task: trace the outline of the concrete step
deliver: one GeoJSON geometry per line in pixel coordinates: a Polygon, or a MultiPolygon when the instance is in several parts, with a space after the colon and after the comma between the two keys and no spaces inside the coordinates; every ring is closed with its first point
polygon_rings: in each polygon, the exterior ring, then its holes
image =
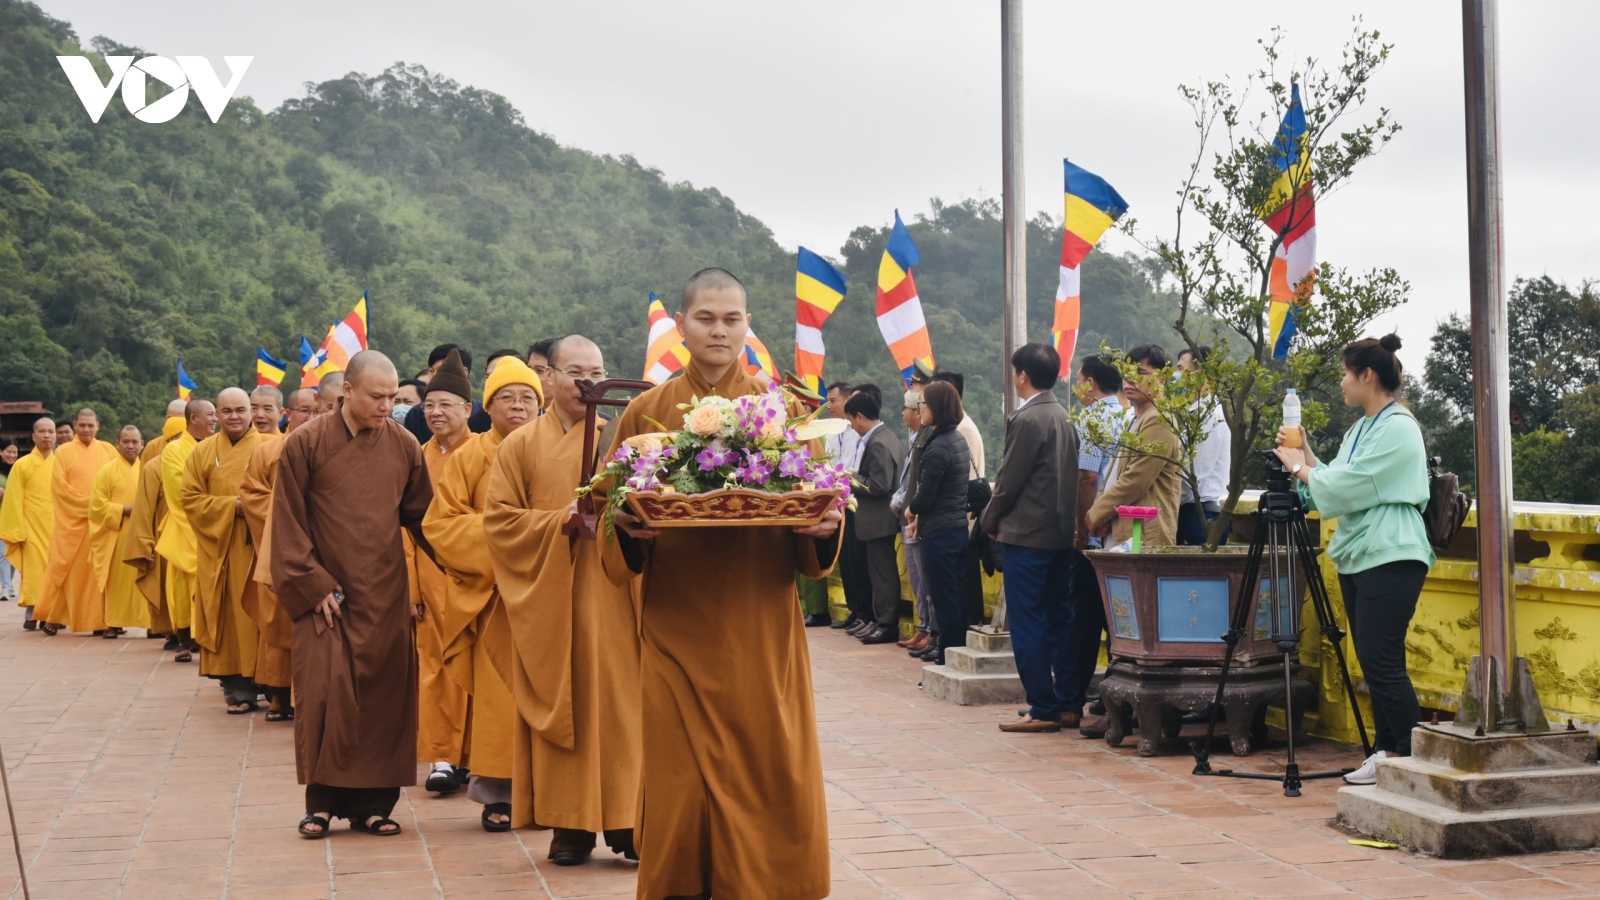
{"type": "MultiPolygon", "coordinates": [[[[922,684],[924,692],[932,697],[961,705],[977,705],[1024,702],[1025,694],[1019,678],[1014,674],[978,674],[956,670],[950,666],[924,666],[922,684]]],[[[952,648],[947,653],[947,660],[958,649],[952,648]]]]}
{"type": "Polygon", "coordinates": [[[991,632],[974,629],[967,632],[965,646],[970,649],[994,653],[1008,653],[1012,651],[1012,646],[1009,632],[991,632]]]}
{"type": "Polygon", "coordinates": [[[1575,768],[1596,763],[1596,736],[1586,731],[1561,731],[1519,735],[1503,735],[1474,736],[1471,729],[1448,723],[1439,725],[1422,725],[1413,731],[1412,758],[1465,772],[1486,773],[1575,768]]]}
{"type": "Polygon", "coordinates": [[[977,650],[969,646],[948,648],[945,655],[947,666],[963,673],[983,675],[1009,675],[1015,678],[1017,671],[1014,655],[1010,652],[989,652],[977,650]]]}
{"type": "Polygon", "coordinates": [[[1600,766],[1586,764],[1581,766],[1504,772],[1475,773],[1463,771],[1414,757],[1388,760],[1379,765],[1377,787],[1385,791],[1463,813],[1503,810],[1600,804],[1600,766]]]}
{"type": "Polygon", "coordinates": [[[1375,786],[1343,787],[1337,792],[1337,823],[1369,837],[1398,844],[1406,849],[1445,858],[1468,858],[1594,848],[1600,845],[1600,803],[1469,812],[1460,812],[1375,786]]]}

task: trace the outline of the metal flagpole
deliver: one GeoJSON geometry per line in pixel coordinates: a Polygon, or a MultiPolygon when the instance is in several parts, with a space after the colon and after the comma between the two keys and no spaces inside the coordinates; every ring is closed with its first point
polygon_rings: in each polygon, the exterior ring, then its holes
{"type": "Polygon", "coordinates": [[[1015,410],[1017,399],[1011,375],[1010,360],[1012,353],[1027,341],[1026,246],[1026,222],[1023,167],[1023,149],[1022,0],[1001,0],[1002,48],[1002,129],[1003,181],[1002,190],[1004,251],[1003,333],[1004,413],[1008,416],[1015,410]]]}
{"type": "Polygon", "coordinates": [[[20,843],[20,839],[9,787],[9,780],[3,754],[3,749],[0,749],[0,788],[3,788],[17,862],[20,881],[24,900],[31,900],[31,896],[26,878],[25,865],[20,843]]]}

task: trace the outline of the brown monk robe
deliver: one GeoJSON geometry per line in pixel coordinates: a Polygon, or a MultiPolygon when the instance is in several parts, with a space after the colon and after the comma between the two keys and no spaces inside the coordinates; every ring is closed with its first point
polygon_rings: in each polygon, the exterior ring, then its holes
{"type": "Polygon", "coordinates": [[[445,669],[452,679],[470,692],[469,734],[471,775],[468,798],[485,805],[481,824],[488,831],[507,831],[512,826],[513,726],[517,719],[515,704],[507,682],[511,673],[511,635],[495,591],[495,574],[486,543],[482,513],[495,454],[504,438],[535,417],[540,407],[539,378],[517,357],[504,357],[486,380],[484,408],[491,418],[491,429],[466,441],[451,453],[422,527],[438,562],[448,577],[443,625],[445,669]]]}
{"type": "Polygon", "coordinates": [[[168,442],[182,433],[186,428],[185,401],[174,401],[169,407],[161,436],[147,443],[141,455],[140,468],[132,512],[125,526],[127,541],[119,546],[121,561],[134,569],[136,586],[147,602],[151,633],[169,635],[166,650],[177,650],[178,646],[166,599],[165,562],[155,551],[166,516],[165,500],[161,479],[161,454],[168,442]]]}
{"type": "Polygon", "coordinates": [[[105,629],[103,587],[95,581],[90,537],[90,504],[94,480],[103,466],[118,456],[115,445],[95,438],[100,425],[98,414],[91,408],[80,409],[71,425],[73,437],[55,450],[51,482],[54,517],[44,589],[34,612],[41,629],[52,635],[63,625],[75,632],[102,633],[105,629]]]}
{"type": "Polygon", "coordinates": [[[573,376],[598,381],[605,378],[601,351],[585,337],[569,336],[558,340],[549,352],[556,383],[548,412],[506,438],[497,454],[483,516],[488,546],[514,643],[512,686],[519,715],[514,736],[513,825],[536,823],[555,828],[548,856],[562,865],[582,863],[592,852],[599,831],[614,851],[632,856],[642,755],[636,579],[614,586],[604,572],[595,541],[575,540],[562,533],[576,489],[581,484],[585,410],[573,376]]]}
{"type": "MultiPolygon", "coordinates": [[[[809,653],[795,586],[795,574],[823,578],[837,558],[840,537],[836,512],[819,526],[801,530],[758,526],[641,530],[632,516],[618,511],[618,540],[598,536],[608,575],[619,584],[642,572],[641,667],[643,730],[649,744],[643,762],[641,818],[635,836],[641,863],[637,892],[641,900],[699,896],[801,900],[826,897],[830,890],[827,814],[813,703],[809,653]]],[[[675,429],[684,420],[679,405],[697,396],[737,397],[763,389],[738,363],[749,322],[743,286],[724,270],[698,272],[685,286],[678,322],[692,359],[681,375],[641,395],[620,415],[616,443],[658,429],[649,419],[675,429]]]]}
{"type": "Polygon", "coordinates": [[[377,351],[362,351],[350,358],[339,406],[286,436],[279,464],[272,517],[272,575],[278,600],[293,620],[292,655],[297,775],[306,788],[307,815],[299,829],[307,838],[326,835],[331,815],[351,820],[353,827],[383,835],[400,833],[400,826],[389,818],[402,786],[416,784],[416,669],[401,529],[419,525],[433,494],[417,441],[389,416],[399,381],[392,363],[377,351]]]}
{"type": "Polygon", "coordinates": [[[259,634],[255,621],[244,611],[255,604],[256,585],[249,577],[255,554],[245,522],[240,490],[251,455],[267,438],[252,427],[249,396],[240,388],[226,388],[217,395],[216,406],[220,429],[198,444],[185,462],[179,497],[197,544],[192,633],[200,648],[200,675],[220,679],[229,715],[255,711],[258,692],[254,682],[259,634]]]}
{"type": "MultiPolygon", "coordinates": [[[[290,690],[292,633],[290,619],[276,599],[272,589],[270,558],[271,551],[270,528],[273,491],[283,446],[281,438],[269,437],[252,453],[239,493],[255,550],[251,578],[257,589],[246,597],[253,597],[253,604],[244,610],[256,624],[260,635],[257,651],[255,682],[268,697],[269,707],[265,717],[266,721],[290,721],[293,716],[290,690]]],[[[316,393],[310,389],[300,389],[290,394],[286,410],[287,420],[286,433],[291,433],[315,415],[316,393]]]]}

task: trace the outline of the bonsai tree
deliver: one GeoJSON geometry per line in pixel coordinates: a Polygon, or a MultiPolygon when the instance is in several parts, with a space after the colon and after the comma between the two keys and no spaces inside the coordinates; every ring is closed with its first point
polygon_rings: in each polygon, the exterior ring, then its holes
{"type": "MultiPolygon", "coordinates": [[[[1194,351],[1209,344],[1212,352],[1183,375],[1170,368],[1158,374],[1167,389],[1156,403],[1181,445],[1179,464],[1198,499],[1193,453],[1207,432],[1206,423],[1219,404],[1232,434],[1230,478],[1221,517],[1207,526],[1206,550],[1216,550],[1249,476],[1260,470],[1258,452],[1269,447],[1280,423],[1283,394],[1294,387],[1302,398],[1302,422],[1309,434],[1328,421],[1324,398],[1340,380],[1340,350],[1363,335],[1371,320],[1407,302],[1410,286],[1390,267],[1354,274],[1323,261],[1295,286],[1291,316],[1296,329],[1285,359],[1275,359],[1268,318],[1274,264],[1285,240],[1314,222],[1314,204],[1349,183],[1356,166],[1379,152],[1401,130],[1384,107],[1365,115],[1369,84],[1393,48],[1357,20],[1336,65],[1309,58],[1281,73],[1281,29],[1260,42],[1266,63],[1236,86],[1228,80],[1178,88],[1193,114],[1197,148],[1178,191],[1173,232],[1147,245],[1165,266],[1164,283],[1180,301],[1174,327],[1183,345],[1194,351]]],[[[1111,436],[1104,428],[1085,421],[1086,438],[1100,443],[1111,436]]],[[[1116,445],[1131,452],[1151,452],[1122,437],[1116,445]]]]}

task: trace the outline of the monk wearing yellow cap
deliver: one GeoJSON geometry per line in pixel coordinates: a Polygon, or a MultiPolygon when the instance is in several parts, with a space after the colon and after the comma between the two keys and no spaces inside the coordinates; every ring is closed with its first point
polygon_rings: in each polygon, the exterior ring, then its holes
{"type": "MultiPolygon", "coordinates": [[[[264,719],[275,722],[292,721],[291,686],[292,621],[277,600],[272,585],[271,562],[271,526],[273,497],[284,441],[270,436],[251,455],[240,490],[240,497],[255,549],[254,569],[250,577],[256,584],[252,606],[244,610],[255,622],[260,633],[257,655],[255,681],[268,698],[269,706],[264,719]]],[[[303,387],[289,394],[285,411],[287,415],[285,436],[308,422],[316,415],[317,391],[303,387]]],[[[257,417],[256,426],[260,431],[262,421],[257,417]]],[[[252,394],[253,408],[258,399],[252,394]]]]}
{"type": "Polygon", "coordinates": [[[6,543],[6,556],[16,571],[19,582],[17,588],[19,605],[25,608],[24,628],[31,631],[38,626],[34,608],[43,591],[49,559],[49,547],[54,518],[51,484],[53,474],[56,437],[55,423],[49,417],[35,420],[32,430],[33,449],[14,464],[7,481],[4,501],[0,505],[0,539],[6,543]]]}
{"type": "Polygon", "coordinates": [[[198,559],[196,539],[181,498],[184,467],[200,442],[215,433],[217,418],[214,403],[193,397],[186,406],[186,430],[163,449],[160,463],[162,491],[167,508],[167,515],[156,548],[157,552],[167,563],[166,592],[169,613],[178,632],[180,646],[174,658],[178,662],[189,662],[195,645],[190,636],[198,559]]]}
{"type": "Polygon", "coordinates": [[[542,403],[539,377],[517,357],[504,357],[485,381],[485,408],[492,422],[491,430],[471,437],[451,454],[423,522],[423,533],[448,577],[443,624],[444,660],[447,673],[471,694],[470,726],[471,770],[468,798],[485,805],[481,823],[487,831],[508,831],[511,826],[513,724],[518,713],[506,681],[511,672],[511,634],[494,587],[494,571],[485,540],[483,510],[495,454],[504,439],[536,416],[542,403]]]}
{"type": "Polygon", "coordinates": [[[120,560],[134,570],[136,585],[147,606],[151,632],[169,637],[164,650],[177,651],[179,644],[166,599],[166,563],[155,551],[167,513],[161,478],[161,456],[167,444],[185,431],[187,400],[170,401],[161,435],[147,443],[140,457],[140,467],[132,512],[126,527],[127,539],[120,552],[120,560]]]}
{"type": "Polygon", "coordinates": [[[501,601],[507,612],[515,652],[511,683],[517,706],[513,784],[513,824],[535,823],[554,828],[548,857],[558,865],[577,865],[591,856],[599,832],[613,851],[634,858],[633,830],[637,816],[643,745],[639,671],[638,578],[616,586],[606,575],[596,541],[573,540],[563,532],[576,489],[581,485],[586,407],[580,397],[577,380],[603,381],[606,376],[601,349],[585,336],[573,335],[558,339],[548,350],[554,384],[547,412],[506,439],[497,453],[484,513],[485,529],[501,601]]]}
{"type": "Polygon", "coordinates": [[[89,508],[94,480],[101,467],[118,455],[112,443],[95,439],[100,426],[98,414],[88,407],[79,410],[72,423],[73,439],[56,450],[51,482],[54,520],[46,582],[35,613],[41,629],[52,635],[63,625],[75,632],[103,633],[105,628],[103,592],[94,580],[89,535],[89,508]]]}
{"type": "Polygon", "coordinates": [[[90,503],[90,540],[94,580],[103,595],[107,638],[114,638],[129,627],[150,628],[149,608],[136,584],[136,570],[121,561],[133,529],[125,527],[131,516],[141,468],[139,457],[145,443],[137,426],[127,425],[119,432],[116,446],[119,456],[101,467],[94,480],[90,503]]]}

